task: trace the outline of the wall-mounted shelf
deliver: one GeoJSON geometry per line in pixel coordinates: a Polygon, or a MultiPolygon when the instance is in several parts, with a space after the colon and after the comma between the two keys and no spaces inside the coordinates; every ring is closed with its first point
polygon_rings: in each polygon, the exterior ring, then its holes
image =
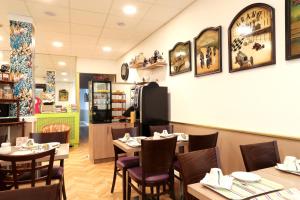
{"type": "Polygon", "coordinates": [[[143,64],[145,63],[141,62],[137,62],[139,63],[134,63],[129,67],[132,68],[137,68],[135,69],[143,67],[143,64]]]}
{"type": "Polygon", "coordinates": [[[139,69],[144,70],[148,70],[155,69],[160,67],[164,67],[168,65],[167,64],[166,62],[158,62],[151,64],[147,65],[144,67],[139,68],[139,69]]]}
{"type": "Polygon", "coordinates": [[[11,81],[0,80],[0,84],[13,84],[17,82],[11,81]]]}

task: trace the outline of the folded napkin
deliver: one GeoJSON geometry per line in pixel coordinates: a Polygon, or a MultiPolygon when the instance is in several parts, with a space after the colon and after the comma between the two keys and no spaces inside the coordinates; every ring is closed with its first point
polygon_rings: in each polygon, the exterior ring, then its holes
{"type": "Polygon", "coordinates": [[[137,147],[141,146],[141,142],[140,144],[137,140],[130,140],[126,142],[127,145],[131,147],[137,147]]]}
{"type": "Polygon", "coordinates": [[[154,132],[153,139],[160,139],[160,133],[158,132],[154,132]]]}
{"type": "Polygon", "coordinates": [[[201,184],[209,186],[216,188],[219,188],[231,190],[233,182],[233,177],[229,176],[223,176],[222,173],[212,173],[212,170],[210,173],[206,173],[205,177],[200,181],[201,184]]]}

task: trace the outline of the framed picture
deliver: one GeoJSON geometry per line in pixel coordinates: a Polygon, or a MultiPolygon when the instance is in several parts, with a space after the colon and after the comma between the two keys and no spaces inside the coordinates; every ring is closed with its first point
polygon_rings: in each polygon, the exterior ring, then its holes
{"type": "Polygon", "coordinates": [[[276,63],[275,52],[275,13],[274,8],[266,4],[262,3],[256,3],[246,7],[237,14],[231,23],[228,30],[229,44],[229,72],[233,72],[255,68],[264,66],[274,64],[276,63]]]}
{"type": "Polygon", "coordinates": [[[60,90],[59,91],[59,101],[68,101],[69,92],[67,90],[63,89],[62,89],[60,90]]]}
{"type": "Polygon", "coordinates": [[[298,58],[300,58],[300,1],[296,0],[286,0],[286,19],[286,59],[288,60],[298,58]]]}
{"type": "Polygon", "coordinates": [[[182,42],[177,43],[174,47],[174,48],[169,51],[169,58],[170,76],[171,76],[182,73],[191,71],[191,43],[192,42],[188,41],[184,43],[182,42]]]}
{"type": "Polygon", "coordinates": [[[221,37],[222,33],[221,26],[217,27],[211,27],[204,30],[196,37],[194,39],[194,48],[195,54],[194,52],[195,66],[195,76],[202,76],[217,73],[222,72],[222,47],[221,49],[222,41],[221,37]]]}

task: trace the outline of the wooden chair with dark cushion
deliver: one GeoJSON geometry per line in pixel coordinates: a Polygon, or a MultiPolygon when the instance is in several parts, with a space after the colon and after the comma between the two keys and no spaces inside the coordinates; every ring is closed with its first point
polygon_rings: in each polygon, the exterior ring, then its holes
{"type": "Polygon", "coordinates": [[[152,134],[153,136],[155,131],[156,132],[162,133],[164,131],[162,130],[167,130],[169,134],[170,133],[173,133],[173,125],[151,125],[153,126],[149,126],[151,136],[152,134]]]}
{"type": "MultiPolygon", "coordinates": [[[[215,133],[207,135],[189,135],[189,152],[206,149],[212,148],[216,147],[217,143],[218,136],[218,132],[215,133]]],[[[181,172],[181,169],[178,161],[175,161],[174,164],[174,169],[179,172],[181,172]]],[[[179,178],[178,176],[177,178],[179,178]]]]}
{"type": "Polygon", "coordinates": [[[50,125],[46,125],[42,127],[42,131],[40,132],[44,133],[57,132],[67,133],[67,143],[69,143],[69,138],[70,130],[71,130],[69,125],[65,124],[48,124],[50,125]]]}
{"type": "Polygon", "coordinates": [[[220,167],[217,148],[209,148],[211,149],[206,149],[202,150],[194,151],[178,155],[178,159],[181,167],[182,173],[184,191],[184,195],[186,200],[191,200],[198,199],[187,193],[187,185],[195,183],[197,183],[202,179],[203,179],[206,173],[210,172],[211,167],[212,168],[220,168],[220,167]]]}
{"type": "MultiPolygon", "coordinates": [[[[126,173],[129,168],[138,166],[139,164],[139,157],[137,156],[124,156],[125,152],[116,146],[114,144],[114,152],[115,156],[114,165],[114,171],[112,185],[111,190],[111,194],[112,192],[113,194],[115,185],[116,177],[118,175],[123,178],[122,179],[123,196],[123,200],[127,199],[126,198],[126,173]],[[122,171],[122,174],[119,172],[122,171]]],[[[117,128],[119,129],[113,128],[111,129],[112,135],[112,140],[116,140],[123,137],[127,133],[129,133],[131,137],[136,136],[137,136],[138,132],[138,128],[136,127],[134,128],[117,128]]]]}
{"type": "Polygon", "coordinates": [[[277,142],[275,141],[271,141],[273,142],[257,143],[256,144],[240,145],[240,147],[245,167],[248,172],[271,167],[275,166],[278,163],[280,163],[280,159],[278,149],[277,142]]]}
{"type": "Polygon", "coordinates": [[[0,194],[0,200],[60,200],[61,198],[61,184],[59,183],[55,183],[57,184],[53,184],[44,186],[40,186],[32,188],[26,188],[15,190],[11,190],[1,191],[0,194]]]}
{"type": "MultiPolygon", "coordinates": [[[[39,133],[30,133],[30,138],[35,139],[33,140],[37,143],[41,143],[58,142],[62,144],[67,143],[68,143],[68,131],[60,131],[62,132],[57,132],[39,133]]],[[[66,200],[65,182],[64,177],[64,159],[61,159],[60,162],[60,166],[54,166],[53,169],[53,177],[51,178],[55,179],[62,180],[62,191],[64,199],[66,200]]]]}
{"type": "Polygon", "coordinates": [[[142,200],[145,200],[147,195],[152,197],[156,196],[159,200],[159,196],[168,192],[170,192],[171,198],[175,199],[174,198],[174,179],[173,160],[175,155],[175,151],[177,139],[177,137],[173,137],[171,138],[155,140],[141,140],[141,165],[142,166],[128,169],[128,199],[132,198],[131,197],[131,187],[140,194],[142,195],[142,200]],[[151,194],[146,194],[146,187],[150,187],[151,191],[151,194]],[[132,184],[131,180],[133,180],[142,188],[139,188],[132,184]],[[169,190],[165,190],[165,185],[169,185],[169,190]],[[164,189],[161,193],[160,188],[162,185],[164,189]],[[154,191],[153,188],[156,188],[156,194],[153,194],[154,191]]]}
{"type": "Polygon", "coordinates": [[[14,187],[15,189],[19,189],[19,185],[26,184],[30,183],[33,188],[37,184],[35,183],[45,181],[46,185],[50,185],[52,177],[53,165],[55,153],[55,148],[44,152],[26,155],[8,155],[0,154],[0,160],[10,163],[11,168],[7,168],[7,166],[1,166],[0,172],[5,175],[2,182],[8,188],[14,187]],[[39,165],[39,163],[43,158],[43,165],[39,165]],[[41,173],[41,171],[46,171],[46,173],[41,173]],[[26,164],[23,163],[28,163],[28,165],[26,164]],[[36,175],[39,174],[39,176],[36,175]]]}
{"type": "Polygon", "coordinates": [[[0,135],[0,146],[2,142],[3,143],[7,141],[7,134],[3,135],[0,135]]]}

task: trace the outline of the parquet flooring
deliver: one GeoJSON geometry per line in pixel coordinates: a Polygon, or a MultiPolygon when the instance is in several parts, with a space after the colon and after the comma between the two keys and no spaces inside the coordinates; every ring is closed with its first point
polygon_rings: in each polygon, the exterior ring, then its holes
{"type": "MultiPolygon", "coordinates": [[[[88,148],[87,143],[81,143],[79,147],[70,148],[70,153],[69,158],[65,160],[65,180],[67,196],[68,200],[122,200],[122,191],[121,178],[117,177],[115,188],[115,192],[112,194],[110,192],[112,180],[113,170],[113,162],[102,163],[98,164],[92,164],[88,157],[88,148]]],[[[162,200],[169,200],[168,194],[159,198],[162,200]]],[[[132,196],[137,196],[134,192],[132,196]]]]}

